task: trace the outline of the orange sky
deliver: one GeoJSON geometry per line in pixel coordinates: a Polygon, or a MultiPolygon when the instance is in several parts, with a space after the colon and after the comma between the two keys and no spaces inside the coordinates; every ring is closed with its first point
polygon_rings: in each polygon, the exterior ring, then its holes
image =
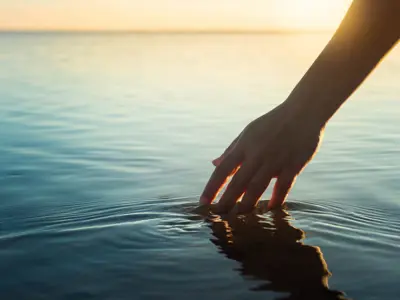
{"type": "Polygon", "coordinates": [[[334,30],[338,25],[351,1],[347,0],[0,0],[0,29],[17,30],[162,30],[302,30],[334,30]]]}

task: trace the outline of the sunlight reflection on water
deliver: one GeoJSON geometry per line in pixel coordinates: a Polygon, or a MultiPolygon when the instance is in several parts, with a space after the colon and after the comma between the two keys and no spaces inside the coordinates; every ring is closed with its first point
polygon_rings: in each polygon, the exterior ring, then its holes
{"type": "Polygon", "coordinates": [[[0,298],[5,299],[154,299],[207,298],[216,299],[276,299],[278,290],[293,292],[293,287],[305,287],[294,280],[284,286],[278,275],[296,279],[318,274],[319,279],[324,278],[323,272],[308,272],[302,264],[295,266],[295,260],[282,261],[280,265],[289,264],[276,274],[266,272],[276,268],[280,252],[291,251],[274,234],[287,238],[294,247],[293,253],[307,252],[317,270],[323,270],[323,260],[332,274],[329,280],[329,290],[341,290],[354,299],[392,299],[398,296],[400,210],[398,181],[400,177],[400,111],[397,81],[400,70],[400,52],[396,48],[331,122],[327,129],[321,151],[299,179],[287,205],[290,222],[282,217],[283,231],[273,229],[270,212],[247,218],[257,229],[237,218],[211,223],[191,212],[212,169],[211,162],[249,121],[282,102],[330,37],[325,35],[142,35],[0,34],[0,161],[2,167],[0,171],[0,265],[3,270],[0,285],[0,298]],[[226,243],[225,224],[231,227],[236,243],[226,243]],[[255,294],[252,288],[270,285],[255,294]],[[274,261],[264,254],[274,250],[274,261]],[[314,255],[318,246],[324,256],[314,255]]]}

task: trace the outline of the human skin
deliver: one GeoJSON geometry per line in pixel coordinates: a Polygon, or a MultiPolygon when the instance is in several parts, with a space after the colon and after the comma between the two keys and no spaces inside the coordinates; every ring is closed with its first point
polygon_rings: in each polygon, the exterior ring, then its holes
{"type": "Polygon", "coordinates": [[[213,161],[215,168],[200,198],[200,204],[211,204],[227,179],[233,176],[224,193],[215,208],[222,212],[231,210],[238,200],[243,196],[240,205],[240,211],[247,212],[255,206],[273,178],[277,178],[269,204],[269,208],[281,207],[297,177],[317,152],[322,139],[325,126],[331,118],[400,39],[400,0],[354,0],[337,31],[324,49],[284,102],[272,110],[248,124],[222,155],[213,161]]]}

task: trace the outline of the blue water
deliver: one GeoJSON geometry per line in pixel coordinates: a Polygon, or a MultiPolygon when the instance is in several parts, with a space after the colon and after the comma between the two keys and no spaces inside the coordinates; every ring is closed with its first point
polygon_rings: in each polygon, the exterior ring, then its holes
{"type": "Polygon", "coordinates": [[[282,102],[329,39],[329,35],[215,35],[77,34],[43,34],[1,33],[0,41],[0,299],[326,299],[339,299],[335,291],[341,291],[350,299],[396,299],[400,293],[400,114],[399,90],[400,48],[395,48],[329,124],[321,150],[299,179],[284,211],[267,212],[261,208],[248,216],[223,216],[194,212],[198,197],[213,168],[210,161],[218,155],[248,122],[282,102]]]}

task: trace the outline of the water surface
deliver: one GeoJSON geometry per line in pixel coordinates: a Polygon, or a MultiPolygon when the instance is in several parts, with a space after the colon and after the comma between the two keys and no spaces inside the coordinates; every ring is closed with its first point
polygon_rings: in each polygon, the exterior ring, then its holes
{"type": "Polygon", "coordinates": [[[395,49],[329,124],[321,150],[299,179],[284,210],[271,213],[261,209],[247,216],[223,216],[193,213],[199,195],[213,168],[211,162],[248,122],[283,101],[329,39],[327,35],[177,35],[103,34],[4,34],[0,35],[0,257],[0,299],[187,299],[338,299],[340,290],[353,299],[395,299],[399,296],[400,254],[400,112],[398,79],[400,72],[400,51],[395,49]]]}

